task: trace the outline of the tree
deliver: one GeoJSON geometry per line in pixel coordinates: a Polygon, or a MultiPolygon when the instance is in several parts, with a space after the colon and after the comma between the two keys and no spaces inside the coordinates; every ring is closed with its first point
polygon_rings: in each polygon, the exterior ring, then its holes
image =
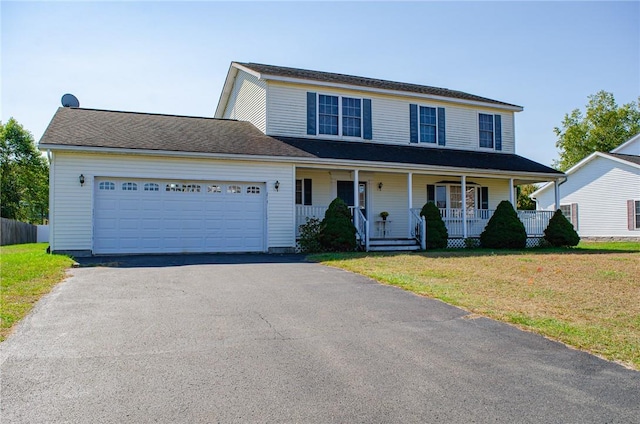
{"type": "Polygon", "coordinates": [[[566,114],[562,123],[562,128],[555,127],[554,131],[558,139],[555,146],[559,149],[560,160],[554,161],[554,167],[563,171],[567,170],[584,158],[594,152],[608,152],[640,132],[640,96],[637,103],[632,102],[619,107],[615,101],[613,94],[605,91],[601,91],[588,97],[589,101],[584,114],[578,109],[573,110],[570,114],[566,114]]]}
{"type": "Polygon", "coordinates": [[[517,210],[536,210],[536,204],[534,200],[529,197],[537,188],[534,184],[525,184],[517,187],[517,210]]]}
{"type": "Polygon", "coordinates": [[[560,247],[566,246],[568,247],[575,246],[579,243],[580,238],[573,226],[562,213],[560,209],[557,209],[548,224],[548,226],[544,231],[544,239],[553,246],[560,247]]]}
{"type": "Polygon", "coordinates": [[[442,249],[447,247],[448,243],[448,232],[439,210],[433,202],[428,202],[423,207],[420,213],[420,215],[425,217],[426,227],[426,249],[442,249]]]}
{"type": "Polygon", "coordinates": [[[489,248],[502,248],[521,249],[526,246],[527,234],[524,226],[518,217],[516,212],[509,201],[503,201],[498,204],[496,210],[483,231],[480,236],[480,240],[482,247],[489,248]]]}
{"type": "Polygon", "coordinates": [[[21,126],[14,118],[10,118],[5,124],[0,123],[0,208],[2,217],[35,223],[40,223],[48,214],[48,164],[37,149],[32,134],[21,126]]]}

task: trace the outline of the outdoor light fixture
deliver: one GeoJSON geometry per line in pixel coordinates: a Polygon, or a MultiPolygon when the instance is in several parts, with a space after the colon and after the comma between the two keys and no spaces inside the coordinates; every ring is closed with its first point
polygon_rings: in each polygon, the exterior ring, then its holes
{"type": "Polygon", "coordinates": [[[80,174],[79,179],[80,185],[83,186],[85,182],[85,178],[83,174],[80,174]]]}
{"type": "Polygon", "coordinates": [[[278,191],[279,191],[280,184],[279,181],[276,181],[274,185],[275,190],[278,191]]]}
{"type": "Polygon", "coordinates": [[[380,182],[378,184],[378,190],[381,191],[383,186],[383,184],[384,183],[380,182]]]}

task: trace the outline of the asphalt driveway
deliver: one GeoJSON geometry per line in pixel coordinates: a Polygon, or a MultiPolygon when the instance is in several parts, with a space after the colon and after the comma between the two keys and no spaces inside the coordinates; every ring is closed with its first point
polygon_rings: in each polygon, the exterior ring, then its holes
{"type": "Polygon", "coordinates": [[[2,423],[122,423],[271,422],[448,423],[640,423],[640,373],[491,320],[475,317],[441,302],[416,296],[350,273],[305,262],[296,256],[226,255],[100,258],[109,265],[73,269],[70,278],[45,297],[12,336],[0,346],[2,423]]]}

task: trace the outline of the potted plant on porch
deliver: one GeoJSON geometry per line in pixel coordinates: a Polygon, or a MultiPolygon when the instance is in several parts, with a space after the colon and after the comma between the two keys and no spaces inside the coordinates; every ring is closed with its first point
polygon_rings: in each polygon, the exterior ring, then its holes
{"type": "Polygon", "coordinates": [[[386,220],[389,215],[390,214],[386,211],[381,211],[383,212],[379,212],[381,213],[379,214],[383,221],[387,221],[386,220]]]}

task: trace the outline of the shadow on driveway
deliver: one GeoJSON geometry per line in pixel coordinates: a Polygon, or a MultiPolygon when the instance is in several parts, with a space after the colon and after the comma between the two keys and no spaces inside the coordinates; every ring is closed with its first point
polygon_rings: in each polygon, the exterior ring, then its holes
{"type": "Polygon", "coordinates": [[[305,255],[299,254],[245,254],[173,254],[151,255],[129,255],[84,257],[74,258],[80,267],[96,267],[127,268],[150,267],[167,267],[210,264],[255,264],[278,263],[299,263],[306,262],[305,255]]]}

